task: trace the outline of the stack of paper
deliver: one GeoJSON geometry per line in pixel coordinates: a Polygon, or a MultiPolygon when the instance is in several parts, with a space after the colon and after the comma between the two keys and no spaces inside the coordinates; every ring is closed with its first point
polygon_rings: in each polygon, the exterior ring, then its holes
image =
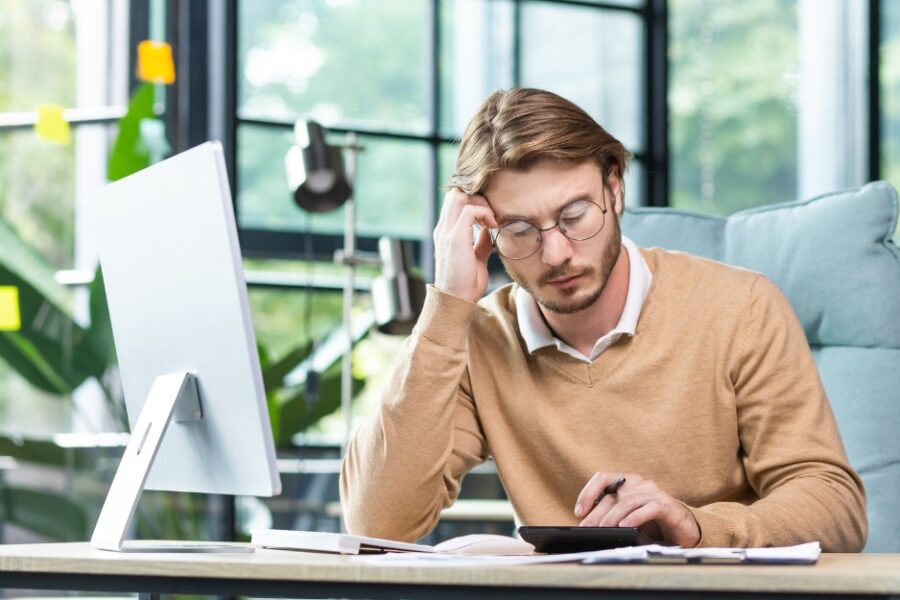
{"type": "Polygon", "coordinates": [[[822,552],[818,541],[789,547],[769,548],[702,548],[686,549],[676,546],[648,545],[563,554],[511,556],[487,555],[478,556],[440,553],[438,547],[346,534],[269,529],[252,531],[251,544],[271,548],[351,554],[377,552],[386,554],[371,556],[372,560],[389,562],[393,564],[441,564],[518,565],[564,563],[599,564],[632,563],[655,563],[815,564],[822,552]]]}
{"type": "Polygon", "coordinates": [[[815,564],[822,552],[818,541],[788,547],[768,548],[701,548],[687,549],[655,545],[622,548],[595,552],[580,561],[584,564],[630,563],[676,563],[767,564],[815,564]]]}
{"type": "Polygon", "coordinates": [[[502,566],[563,563],[598,564],[730,564],[815,564],[821,552],[818,541],[794,546],[775,548],[713,548],[685,549],[678,547],[655,545],[638,546],[576,553],[523,556],[474,556],[427,553],[411,553],[370,556],[362,560],[399,565],[491,566],[502,566]]]}

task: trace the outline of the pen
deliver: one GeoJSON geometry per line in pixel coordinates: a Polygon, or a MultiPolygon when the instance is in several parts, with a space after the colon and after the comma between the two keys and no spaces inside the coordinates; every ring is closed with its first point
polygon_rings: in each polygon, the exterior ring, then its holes
{"type": "Polygon", "coordinates": [[[621,486],[626,482],[626,477],[621,477],[606,486],[601,494],[594,502],[594,507],[607,495],[616,493],[621,486]]]}

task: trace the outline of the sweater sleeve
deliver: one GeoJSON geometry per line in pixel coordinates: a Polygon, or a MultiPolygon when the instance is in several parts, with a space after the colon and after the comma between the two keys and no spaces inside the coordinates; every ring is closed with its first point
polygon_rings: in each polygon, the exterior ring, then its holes
{"type": "Polygon", "coordinates": [[[404,343],[390,382],[377,411],[357,429],[342,466],[340,485],[341,500],[347,528],[350,533],[400,540],[415,540],[431,531],[438,521],[441,511],[455,500],[464,474],[486,458],[485,442],[471,395],[467,389],[467,341],[469,327],[478,310],[477,305],[429,286],[423,311],[412,334],[404,343]]]}
{"type": "Polygon", "coordinates": [[[867,533],[864,490],[860,479],[849,465],[837,427],[802,328],[788,302],[774,284],[760,275],[753,283],[747,317],[741,336],[740,357],[731,372],[735,392],[742,457],[749,482],[760,499],[749,505],[731,502],[719,502],[691,509],[701,528],[700,546],[729,546],[748,547],[789,545],[818,539],[826,552],[857,552],[864,546],[867,533]]]}

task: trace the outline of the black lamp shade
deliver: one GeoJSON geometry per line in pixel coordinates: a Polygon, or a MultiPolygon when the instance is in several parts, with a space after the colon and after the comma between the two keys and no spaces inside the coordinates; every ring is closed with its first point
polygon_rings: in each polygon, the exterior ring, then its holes
{"type": "Polygon", "coordinates": [[[310,212],[327,212],[337,209],[350,197],[352,190],[345,172],[341,148],[328,145],[325,141],[323,128],[317,123],[313,121],[298,120],[295,125],[296,144],[290,148],[285,158],[285,168],[292,196],[299,207],[310,212]]]}
{"type": "Polygon", "coordinates": [[[371,290],[375,315],[378,328],[381,332],[396,335],[408,335],[412,330],[421,312],[425,298],[425,282],[410,271],[411,248],[409,242],[383,237],[379,240],[379,252],[382,263],[382,275],[373,280],[371,290]]]}

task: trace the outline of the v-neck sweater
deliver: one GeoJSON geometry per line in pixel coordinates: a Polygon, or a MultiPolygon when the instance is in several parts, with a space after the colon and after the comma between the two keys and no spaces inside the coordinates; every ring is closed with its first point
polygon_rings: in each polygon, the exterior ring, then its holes
{"type": "Polygon", "coordinates": [[[463,476],[476,465],[492,457],[520,525],[577,525],[574,507],[579,492],[596,471],[635,474],[653,481],[692,512],[701,528],[700,546],[768,546],[819,540],[826,552],[860,551],[867,535],[863,485],[850,465],[801,325],[781,291],[762,275],[682,253],[641,248],[654,279],[633,336],[625,336],[588,364],[548,346],[530,355],[517,327],[515,284],[502,287],[475,304],[429,287],[423,313],[403,348],[379,409],[358,427],[342,467],[341,498],[349,532],[408,541],[418,539],[436,526],[441,510],[455,501],[463,476]]]}

